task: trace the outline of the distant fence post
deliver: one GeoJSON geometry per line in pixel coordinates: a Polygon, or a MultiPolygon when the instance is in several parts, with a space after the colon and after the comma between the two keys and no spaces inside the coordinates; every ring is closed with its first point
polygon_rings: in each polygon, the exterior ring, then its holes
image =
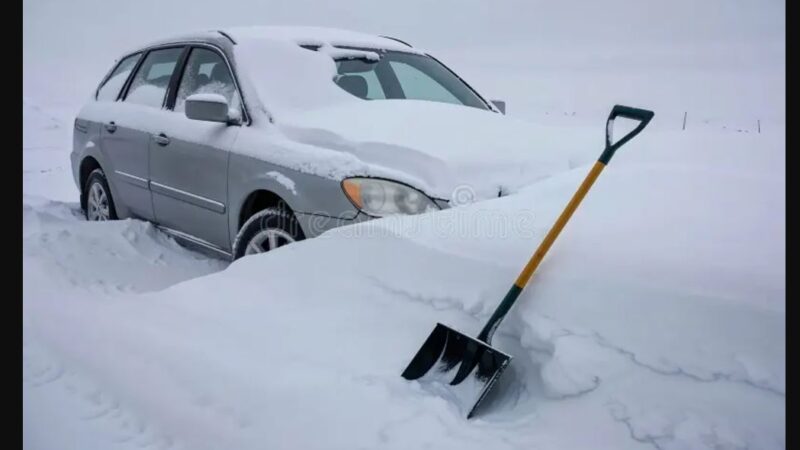
{"type": "Polygon", "coordinates": [[[688,113],[689,112],[685,112],[684,114],[682,130],[685,130],[686,126],[687,115],[688,113]]]}

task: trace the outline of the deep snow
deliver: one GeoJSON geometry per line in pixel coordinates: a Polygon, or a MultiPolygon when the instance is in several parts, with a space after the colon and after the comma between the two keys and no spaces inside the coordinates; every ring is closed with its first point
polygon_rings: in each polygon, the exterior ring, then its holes
{"type": "MultiPolygon", "coordinates": [[[[475,333],[588,168],[585,164],[530,186],[517,195],[423,216],[383,220],[337,230],[318,238],[226,266],[183,249],[149,225],[134,220],[99,224],[80,221],[75,201],[55,201],[31,194],[23,197],[24,434],[28,448],[122,448],[151,445],[157,448],[468,448],[639,448],[648,443],[661,448],[783,448],[785,432],[784,158],[782,136],[705,133],[682,134],[647,131],[623,149],[596,185],[502,328],[495,344],[516,357],[483,416],[467,423],[455,406],[398,374],[437,320],[475,333]]],[[[25,102],[26,138],[25,191],[69,185],[63,149],[41,149],[64,125],[25,102]]]]}
{"type": "MultiPolygon", "coordinates": [[[[23,98],[23,435],[25,449],[244,448],[483,448],[604,449],[785,448],[785,159],[782,48],[773,46],[766,31],[774,6],[738,4],[739,10],[691,3],[653,6],[661,16],[690,5],[675,47],[671,28],[591,19],[582,35],[547,23],[574,17],[554,6],[537,5],[520,26],[479,34],[490,43],[467,48],[434,28],[398,35],[431,48],[450,42],[454,48],[436,53],[480,90],[505,96],[512,116],[536,121],[544,132],[574,140],[577,150],[560,161],[563,170],[503,198],[413,218],[392,218],[335,230],[318,238],[228,265],[184,249],[149,224],[131,220],[92,224],[81,220],[68,160],[73,115],[111,60],[61,66],[71,48],[45,46],[36,28],[67,23],[42,14],[45,5],[27,2],[26,9],[25,94],[23,98]],[[515,358],[479,418],[467,423],[453,403],[398,375],[437,321],[476,334],[601,149],[604,117],[614,100],[657,110],[653,124],[616,156],[554,246],[494,341],[515,358]],[[610,55],[603,43],[587,43],[607,21],[621,34],[668,35],[670,45],[641,44],[652,51],[648,59],[631,44],[610,55]],[[714,45],[703,33],[717,33],[729,19],[736,31],[714,45]],[[688,131],[679,131],[683,110],[706,109],[690,117],[688,131]],[[527,40],[515,34],[534,17],[527,40]],[[67,75],[63,81],[50,78],[54,66],[67,75]],[[751,123],[763,116],[760,135],[751,123]],[[538,58],[508,58],[525,52],[538,58]]],[[[91,39],[87,52],[113,59],[116,51],[154,36],[140,26],[119,40],[119,49],[91,39]]],[[[344,22],[375,23],[371,3],[363,1],[350,18],[322,8],[317,15],[344,22]]],[[[387,35],[430,18],[397,14],[387,35]]],[[[462,19],[492,20],[499,13],[470,6],[462,19]]],[[[96,33],[119,26],[116,16],[81,30],[96,33]]],[[[585,5],[588,17],[608,17],[613,8],[585,5]]],[[[193,20],[196,9],[180,8],[171,20],[193,20]]],[[[284,6],[268,13],[275,20],[292,16],[284,6]]],[[[614,2],[636,11],[640,2],[614,2]]],[[[119,4],[121,17],[137,13],[119,4]]]]}

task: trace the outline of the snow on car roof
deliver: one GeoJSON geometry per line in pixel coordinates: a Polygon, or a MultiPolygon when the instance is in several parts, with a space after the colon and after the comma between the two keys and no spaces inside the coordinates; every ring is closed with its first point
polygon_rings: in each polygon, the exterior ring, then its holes
{"type": "Polygon", "coordinates": [[[336,47],[356,47],[372,49],[400,51],[424,55],[424,51],[412,47],[395,39],[353,31],[333,28],[305,26],[243,26],[220,29],[203,30],[164,37],[148,43],[147,45],[129,49],[125,54],[133,53],[143,48],[176,42],[192,41],[196,40],[223,43],[261,42],[268,41],[288,43],[304,46],[326,47],[330,49],[336,47]]]}
{"type": "Polygon", "coordinates": [[[308,45],[321,46],[328,45],[332,47],[341,46],[370,48],[419,53],[420,51],[393,39],[352,31],[333,28],[301,26],[254,26],[250,27],[237,27],[227,28],[223,30],[236,41],[253,39],[258,40],[275,40],[292,42],[301,45],[308,45]]]}

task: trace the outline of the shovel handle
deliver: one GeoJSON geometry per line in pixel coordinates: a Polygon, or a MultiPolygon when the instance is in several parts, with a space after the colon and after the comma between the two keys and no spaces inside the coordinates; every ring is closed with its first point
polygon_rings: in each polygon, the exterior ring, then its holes
{"type": "Polygon", "coordinates": [[[597,178],[608,163],[616,150],[642,131],[654,116],[652,111],[618,105],[615,105],[608,118],[606,132],[606,147],[600,158],[593,166],[556,221],[544,238],[506,295],[492,315],[478,336],[478,339],[491,345],[491,339],[496,329],[504,317],[511,308],[530,279],[547,252],[550,248],[597,178]],[[640,121],[639,125],[616,143],[611,146],[611,129],[614,119],[619,116],[640,121]]]}
{"type": "Polygon", "coordinates": [[[615,105],[608,117],[606,127],[606,148],[598,160],[607,166],[616,151],[619,148],[642,131],[652,119],[654,115],[653,111],[636,108],[620,105],[615,105]],[[639,125],[621,139],[612,145],[611,143],[613,126],[616,116],[639,121],[639,125]]]}
{"type": "Polygon", "coordinates": [[[546,235],[512,286],[479,335],[478,339],[491,345],[491,339],[497,327],[515,302],[550,248],[605,166],[602,162],[596,161],[589,173],[573,196],[552,227],[546,235]]]}

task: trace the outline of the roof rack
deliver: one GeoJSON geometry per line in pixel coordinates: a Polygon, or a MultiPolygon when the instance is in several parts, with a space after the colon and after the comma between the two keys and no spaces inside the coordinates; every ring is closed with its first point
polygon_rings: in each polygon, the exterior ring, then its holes
{"type": "Polygon", "coordinates": [[[231,43],[235,45],[237,44],[235,40],[227,33],[221,30],[217,30],[218,34],[219,33],[228,39],[231,43]]]}
{"type": "Polygon", "coordinates": [[[413,48],[414,47],[410,44],[400,39],[389,36],[383,35],[378,36],[384,38],[388,39],[393,40],[400,43],[405,45],[411,48],[413,48]]]}

